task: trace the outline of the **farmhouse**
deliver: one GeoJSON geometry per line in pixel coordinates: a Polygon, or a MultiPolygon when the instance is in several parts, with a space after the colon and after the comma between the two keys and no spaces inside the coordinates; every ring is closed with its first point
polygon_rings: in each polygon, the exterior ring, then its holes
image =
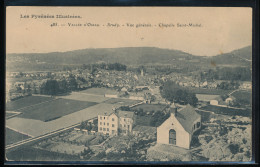
{"type": "Polygon", "coordinates": [[[192,106],[188,105],[187,106],[183,108],[178,111],[176,106],[171,106],[170,110],[171,114],[169,118],[162,123],[158,128],[157,126],[157,143],[174,145],[188,149],[190,148],[190,145],[192,138],[193,133],[199,129],[200,129],[201,125],[201,117],[195,110],[192,106]]]}
{"type": "Polygon", "coordinates": [[[223,101],[223,99],[219,96],[211,100],[210,101],[210,105],[216,105],[214,106],[222,105],[226,105],[225,101],[223,101]]]}
{"type": "Polygon", "coordinates": [[[220,95],[208,94],[196,94],[196,96],[198,99],[198,101],[209,102],[213,100],[215,100],[215,99],[220,97],[220,95]]]}
{"type": "Polygon", "coordinates": [[[109,115],[98,115],[98,132],[105,134],[112,135],[124,134],[126,135],[132,132],[132,130],[134,123],[135,119],[133,118],[135,117],[133,112],[117,110],[116,111],[112,113],[109,115]]]}

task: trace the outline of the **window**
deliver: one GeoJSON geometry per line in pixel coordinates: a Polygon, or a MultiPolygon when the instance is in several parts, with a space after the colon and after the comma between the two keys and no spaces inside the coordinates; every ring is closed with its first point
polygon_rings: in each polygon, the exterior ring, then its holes
{"type": "Polygon", "coordinates": [[[105,121],[104,124],[105,126],[105,121]]]}
{"type": "Polygon", "coordinates": [[[103,128],[103,131],[106,131],[106,128],[103,128]]]}
{"type": "Polygon", "coordinates": [[[127,125],[128,131],[130,129],[130,125],[127,125]]]}
{"type": "Polygon", "coordinates": [[[100,120],[102,120],[102,116],[100,116],[100,120]]]}
{"type": "Polygon", "coordinates": [[[112,124],[112,127],[114,127],[114,124],[112,124]]]}
{"type": "Polygon", "coordinates": [[[126,127],[126,125],[123,126],[126,127]]]}
{"type": "Polygon", "coordinates": [[[107,123],[107,126],[109,126],[109,123],[107,123]]]}
{"type": "Polygon", "coordinates": [[[107,128],[107,131],[109,131],[109,128],[107,128]]]}
{"type": "Polygon", "coordinates": [[[105,121],[105,116],[104,119],[105,121]]]}
{"type": "Polygon", "coordinates": [[[100,127],[100,131],[102,131],[102,127],[100,127]]]}
{"type": "Polygon", "coordinates": [[[112,134],[116,133],[115,132],[115,130],[112,130],[112,134]]]}
{"type": "Polygon", "coordinates": [[[120,124],[120,127],[122,127],[122,124],[120,124]]]}
{"type": "Polygon", "coordinates": [[[112,121],[114,121],[114,118],[112,118],[112,121]]]}
{"type": "Polygon", "coordinates": [[[102,122],[100,122],[100,125],[102,125],[102,122]]]}
{"type": "Polygon", "coordinates": [[[126,121],[126,119],[123,120],[126,121]]]}

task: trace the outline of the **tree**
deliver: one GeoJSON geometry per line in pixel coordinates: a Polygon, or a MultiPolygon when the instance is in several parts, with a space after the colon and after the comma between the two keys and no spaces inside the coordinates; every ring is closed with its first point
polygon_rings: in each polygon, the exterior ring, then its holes
{"type": "Polygon", "coordinates": [[[187,93],[186,99],[188,104],[193,105],[191,106],[196,106],[198,102],[198,100],[195,94],[190,94],[192,93],[188,94],[187,93]]]}
{"type": "Polygon", "coordinates": [[[64,78],[63,80],[59,82],[59,90],[62,92],[67,92],[68,88],[68,84],[66,80],[64,78]]]}
{"type": "Polygon", "coordinates": [[[74,77],[71,75],[70,74],[68,81],[68,87],[70,90],[74,90],[78,88],[77,87],[78,85],[76,80],[75,77],[74,77]]]}
{"type": "Polygon", "coordinates": [[[46,84],[44,84],[42,88],[43,94],[51,95],[53,96],[58,94],[59,92],[59,85],[57,81],[55,80],[47,80],[46,84]]]}
{"type": "Polygon", "coordinates": [[[181,87],[172,81],[166,81],[162,87],[161,91],[160,91],[163,98],[164,98],[170,102],[172,103],[173,102],[188,104],[193,105],[191,106],[196,106],[198,101],[198,100],[195,94],[190,92],[184,88],[181,87]]]}

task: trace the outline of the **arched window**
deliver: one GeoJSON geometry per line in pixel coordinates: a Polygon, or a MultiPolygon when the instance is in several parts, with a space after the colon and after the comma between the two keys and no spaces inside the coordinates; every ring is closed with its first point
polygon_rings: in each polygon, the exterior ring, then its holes
{"type": "Polygon", "coordinates": [[[176,145],[176,131],[174,129],[170,129],[169,134],[169,144],[173,144],[176,145]]]}

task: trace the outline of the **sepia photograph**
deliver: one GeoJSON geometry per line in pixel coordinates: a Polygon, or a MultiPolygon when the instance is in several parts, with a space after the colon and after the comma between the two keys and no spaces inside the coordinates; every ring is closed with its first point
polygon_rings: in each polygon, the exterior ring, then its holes
{"type": "Polygon", "coordinates": [[[252,8],[246,7],[60,7],[6,6],[6,61],[5,156],[6,162],[36,162],[40,161],[53,162],[113,162],[169,162],[173,163],[180,162],[252,162],[253,153],[252,148],[252,8]]]}

